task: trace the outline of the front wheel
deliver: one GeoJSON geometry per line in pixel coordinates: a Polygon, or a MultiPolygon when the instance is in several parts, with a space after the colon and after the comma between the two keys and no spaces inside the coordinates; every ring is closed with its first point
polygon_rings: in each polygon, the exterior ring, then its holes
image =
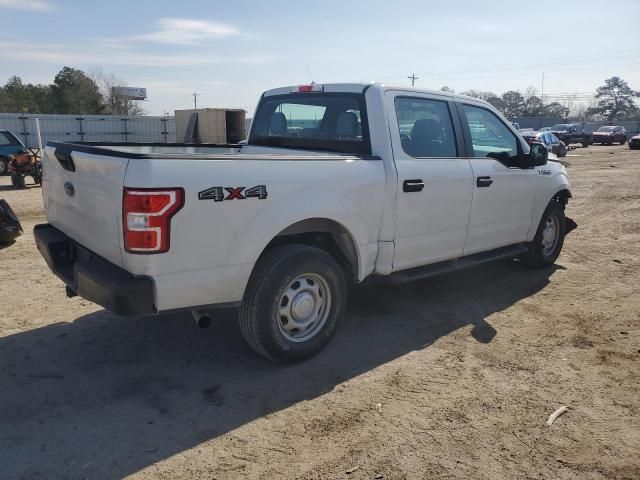
{"type": "Polygon", "coordinates": [[[239,313],[239,321],[244,338],[255,351],[271,360],[288,363],[303,360],[316,354],[330,341],[344,315],[347,287],[343,270],[333,257],[322,250],[305,245],[278,246],[258,261],[250,278],[239,313]]]}
{"type": "Polygon", "coordinates": [[[566,232],[566,220],[563,205],[553,201],[547,208],[543,215],[533,241],[529,243],[527,253],[523,255],[522,261],[528,265],[535,268],[543,268],[551,266],[559,256],[563,246],[564,239],[566,232]]]}

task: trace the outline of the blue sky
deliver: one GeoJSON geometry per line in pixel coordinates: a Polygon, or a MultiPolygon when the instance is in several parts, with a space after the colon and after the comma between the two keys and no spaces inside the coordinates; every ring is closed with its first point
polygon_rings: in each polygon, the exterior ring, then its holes
{"type": "Polygon", "coordinates": [[[450,1],[434,3],[410,0],[382,1],[246,1],[158,1],[0,0],[0,83],[12,75],[21,76],[25,82],[49,83],[64,64],[89,71],[98,67],[125,80],[128,85],[148,88],[149,99],[142,105],[150,115],[192,106],[192,92],[199,92],[198,105],[253,108],[261,92],[272,87],[310,82],[309,69],[316,82],[373,81],[409,85],[408,75],[415,73],[419,78],[415,86],[438,89],[445,84],[459,91],[471,88],[501,92],[510,89],[541,88],[541,76],[545,71],[545,94],[590,93],[608,77],[619,75],[640,91],[640,0],[601,1],[450,1]]]}

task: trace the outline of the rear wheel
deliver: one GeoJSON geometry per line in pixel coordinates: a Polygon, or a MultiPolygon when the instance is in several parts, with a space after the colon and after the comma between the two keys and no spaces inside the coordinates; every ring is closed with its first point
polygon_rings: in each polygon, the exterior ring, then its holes
{"type": "Polygon", "coordinates": [[[589,146],[589,141],[585,140],[583,140],[582,143],[581,142],[583,148],[585,148],[589,146]]]}
{"type": "Polygon", "coordinates": [[[547,208],[543,215],[533,241],[528,244],[528,252],[521,258],[523,262],[532,267],[537,268],[544,268],[552,265],[558,257],[562,249],[566,228],[566,220],[563,205],[554,200],[547,208]]]}
{"type": "Polygon", "coordinates": [[[8,166],[9,160],[5,157],[0,157],[0,175],[4,175],[6,174],[8,170],[8,166]]]}
{"type": "Polygon", "coordinates": [[[621,141],[620,140],[620,145],[624,145],[626,142],[626,137],[623,137],[621,141]]]}
{"type": "Polygon", "coordinates": [[[335,259],[322,250],[305,245],[285,245],[276,248],[259,260],[249,281],[239,314],[240,326],[245,339],[256,352],[272,360],[282,362],[295,362],[311,357],[320,351],[331,339],[344,315],[347,287],[344,272],[335,259]]]}

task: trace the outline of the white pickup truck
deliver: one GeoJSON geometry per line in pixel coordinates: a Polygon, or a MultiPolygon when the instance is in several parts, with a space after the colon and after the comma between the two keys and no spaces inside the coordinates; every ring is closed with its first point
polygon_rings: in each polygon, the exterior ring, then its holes
{"type": "Polygon", "coordinates": [[[44,154],[43,197],[49,224],[35,226],[36,244],[51,269],[66,283],[69,297],[77,294],[120,315],[137,316],[187,309],[203,324],[208,323],[207,311],[216,306],[239,306],[239,319],[244,337],[257,352],[276,361],[298,361],[316,353],[329,342],[344,314],[349,285],[376,276],[403,282],[500,258],[520,258],[522,263],[535,267],[551,266],[559,255],[565,234],[576,225],[563,212],[571,195],[565,166],[550,159],[541,143],[530,148],[508,121],[486,102],[456,94],[374,84],[316,84],[272,89],[262,94],[246,145],[104,144],[49,143],[44,154]]]}

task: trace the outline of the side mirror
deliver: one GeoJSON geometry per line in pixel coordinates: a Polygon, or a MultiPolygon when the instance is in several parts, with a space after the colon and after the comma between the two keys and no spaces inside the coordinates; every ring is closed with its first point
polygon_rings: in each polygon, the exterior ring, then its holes
{"type": "Polygon", "coordinates": [[[527,160],[527,164],[532,167],[546,165],[548,158],[548,150],[544,144],[540,143],[532,143],[530,147],[530,151],[527,160]]]}

